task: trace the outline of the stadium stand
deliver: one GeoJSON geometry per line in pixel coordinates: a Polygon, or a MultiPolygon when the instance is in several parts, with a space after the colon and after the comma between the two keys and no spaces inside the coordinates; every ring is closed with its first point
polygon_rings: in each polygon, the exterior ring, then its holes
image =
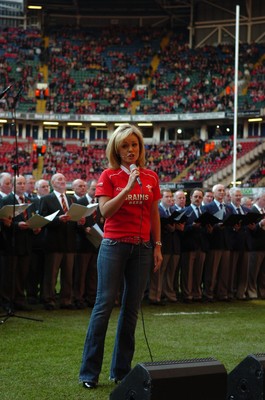
{"type": "MultiPolygon", "coordinates": [[[[181,33],[172,33],[164,45],[164,33],[157,29],[131,28],[66,30],[61,33],[50,33],[46,49],[40,32],[36,29],[5,28],[0,31],[1,50],[0,55],[0,83],[3,88],[17,81],[23,81],[24,91],[18,106],[19,111],[36,111],[36,103],[34,83],[42,81],[41,67],[45,58],[48,69],[50,95],[46,105],[46,112],[53,113],[104,114],[131,113],[144,114],[151,113],[202,112],[228,110],[233,110],[233,83],[234,69],[233,65],[234,49],[232,45],[214,46],[204,46],[195,50],[189,48],[186,37],[181,33]]],[[[240,66],[239,77],[241,88],[239,104],[240,109],[256,109],[264,107],[264,44],[243,44],[240,48],[240,66]]],[[[0,106],[5,111],[7,102],[1,101],[0,106]]]]}
{"type": "MultiPolygon", "coordinates": [[[[43,38],[40,30],[36,28],[0,28],[0,85],[2,89],[17,82],[23,82],[23,93],[17,105],[17,112],[38,112],[38,102],[35,91],[35,83],[47,80],[49,88],[49,95],[45,100],[44,112],[48,114],[117,114],[121,115],[144,114],[196,113],[218,111],[233,111],[234,46],[228,44],[216,46],[204,45],[193,50],[189,47],[184,29],[171,32],[155,28],[125,27],[114,26],[102,29],[94,28],[67,29],[58,31],[50,30],[48,37],[43,38]]],[[[201,181],[232,161],[231,148],[217,148],[212,152],[206,154],[193,143],[166,143],[147,145],[147,155],[149,166],[157,172],[162,182],[201,181]]],[[[264,44],[258,43],[240,44],[240,68],[239,75],[240,83],[239,110],[257,110],[265,106],[264,88],[265,60],[264,44]]],[[[99,175],[102,170],[102,154],[98,155],[93,144],[94,151],[87,159],[80,141],[71,146],[65,141],[63,149],[56,149],[57,158],[49,148],[43,159],[43,176],[48,179],[54,171],[62,172],[72,180],[80,174],[88,179],[99,175]]],[[[29,171],[36,161],[29,146],[27,151],[19,157],[19,163],[23,172],[29,171]]],[[[8,111],[14,100],[15,88],[11,87],[8,98],[0,100],[0,111],[8,111]]],[[[3,147],[2,157],[4,169],[10,170],[9,160],[13,161],[3,147]]],[[[247,149],[243,142],[243,155],[247,149]]]]}

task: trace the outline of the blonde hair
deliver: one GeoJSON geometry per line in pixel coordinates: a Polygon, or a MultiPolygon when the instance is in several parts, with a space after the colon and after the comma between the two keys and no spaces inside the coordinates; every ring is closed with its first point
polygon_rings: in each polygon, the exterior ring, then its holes
{"type": "Polygon", "coordinates": [[[120,167],[121,161],[119,154],[119,148],[123,140],[129,136],[133,134],[137,136],[139,144],[139,157],[137,161],[137,166],[141,167],[145,167],[145,150],[143,136],[141,131],[136,126],[129,124],[122,124],[113,132],[108,143],[106,150],[106,155],[108,159],[110,168],[117,169],[120,167]]]}

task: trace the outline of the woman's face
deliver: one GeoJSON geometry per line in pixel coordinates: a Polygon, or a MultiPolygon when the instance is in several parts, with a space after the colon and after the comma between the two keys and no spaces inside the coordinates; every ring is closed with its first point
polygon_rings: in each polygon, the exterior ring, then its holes
{"type": "Polygon", "coordinates": [[[121,164],[128,168],[129,169],[130,164],[136,164],[137,161],[139,157],[140,149],[138,137],[134,134],[131,134],[125,139],[120,143],[118,150],[119,155],[121,160],[121,164]]]}

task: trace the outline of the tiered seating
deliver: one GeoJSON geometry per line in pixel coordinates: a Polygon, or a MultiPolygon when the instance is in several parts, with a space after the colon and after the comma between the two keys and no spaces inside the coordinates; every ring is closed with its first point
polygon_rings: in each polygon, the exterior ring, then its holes
{"type": "Polygon", "coordinates": [[[254,187],[259,185],[259,183],[265,176],[265,160],[263,159],[262,159],[259,166],[257,170],[253,172],[249,178],[248,177],[247,181],[244,181],[244,186],[254,187]]]}
{"type": "MultiPolygon", "coordinates": [[[[0,28],[0,88],[1,90],[12,84],[13,85],[7,97],[11,97],[16,95],[23,84],[23,90],[17,104],[17,111],[30,111],[35,110],[36,103],[34,98],[31,99],[28,97],[29,93],[34,93],[35,83],[39,81],[40,79],[38,72],[43,49],[41,32],[35,28],[30,28],[25,30],[21,28],[0,28]]],[[[0,103],[0,109],[7,110],[13,106],[4,99],[0,103]]]]}
{"type": "MultiPolygon", "coordinates": [[[[232,46],[221,46],[217,47],[207,46],[195,50],[189,49],[186,43],[181,42],[178,37],[172,36],[168,46],[161,50],[160,57],[160,63],[158,69],[154,74],[154,79],[152,87],[152,105],[148,108],[147,104],[142,104],[138,107],[137,112],[150,113],[156,111],[160,113],[168,112],[172,113],[177,112],[205,112],[214,111],[233,110],[233,93],[234,71],[233,58],[234,50],[232,46]],[[229,93],[225,92],[229,88],[229,93]]],[[[258,109],[265,105],[264,92],[264,72],[261,66],[262,63],[256,64],[264,52],[264,46],[256,44],[253,45],[242,45],[240,55],[240,65],[239,78],[242,84],[249,85],[249,89],[245,94],[241,96],[239,105],[244,109],[258,109]],[[252,78],[258,75],[258,95],[255,89],[251,96],[252,78]],[[257,74],[257,70],[262,73],[257,74]]]]}
{"type": "Polygon", "coordinates": [[[149,68],[153,53],[159,49],[159,42],[153,33],[143,36],[145,30],[136,28],[118,28],[114,31],[109,29],[101,30],[96,29],[72,31],[70,35],[66,33],[51,35],[49,52],[51,56],[49,62],[49,71],[51,79],[51,98],[47,105],[47,110],[56,112],[97,113],[109,113],[116,114],[120,112],[130,112],[131,91],[136,83],[141,83],[137,78],[137,74],[142,76],[144,71],[149,68]],[[69,37],[73,38],[71,43],[69,37]]]}
{"type": "Polygon", "coordinates": [[[18,140],[18,147],[16,150],[15,138],[11,139],[10,137],[9,141],[2,141],[0,148],[0,172],[4,171],[12,173],[15,171],[13,169],[16,165],[20,174],[31,174],[33,169],[33,165],[32,150],[31,141],[24,141],[18,140]]]}
{"type": "MultiPolygon", "coordinates": [[[[202,149],[202,145],[201,141],[188,143],[188,145],[180,142],[175,143],[171,142],[163,143],[154,145],[146,144],[146,163],[147,167],[154,170],[158,175],[161,183],[190,181],[201,181],[206,179],[211,175],[232,162],[232,143],[228,140],[222,142],[221,147],[216,147],[206,154],[202,149]]],[[[50,140],[47,146],[47,150],[43,160],[43,178],[49,180],[54,173],[61,172],[66,176],[68,183],[80,177],[86,180],[99,177],[102,171],[109,165],[105,154],[106,146],[105,142],[89,145],[81,146],[79,141],[74,141],[64,144],[55,140],[50,140]]],[[[14,164],[18,164],[20,174],[32,174],[36,160],[32,150],[32,144],[27,141],[19,140],[18,147],[18,160],[16,160],[15,138],[3,141],[0,147],[0,171],[6,171],[13,172],[12,168],[14,164]]],[[[238,143],[238,157],[242,156],[255,147],[256,142],[249,142],[243,141],[238,143]]],[[[250,186],[255,185],[258,180],[262,178],[265,170],[263,163],[260,168],[249,180],[250,186]]]]}
{"type": "Polygon", "coordinates": [[[182,172],[183,169],[185,169],[190,160],[190,151],[183,143],[179,143],[175,144],[170,142],[158,145],[146,145],[146,154],[147,166],[152,169],[157,173],[159,177],[161,182],[167,182],[172,181],[175,176],[182,172]]]}
{"type": "MultiPolygon", "coordinates": [[[[24,88],[17,110],[23,112],[35,110],[34,86],[36,82],[40,82],[44,79],[39,70],[45,54],[48,65],[50,95],[46,107],[47,112],[65,113],[128,114],[135,112],[131,102],[140,101],[135,113],[154,114],[164,113],[205,112],[216,110],[233,110],[234,46],[226,45],[216,47],[206,46],[196,49],[190,49],[185,34],[177,32],[171,35],[166,46],[161,46],[165,33],[156,28],[117,27],[100,29],[68,29],[50,34],[48,52],[43,48],[41,34],[37,29],[26,29],[10,28],[0,30],[0,89],[14,82],[23,82],[24,88]],[[148,90],[137,90],[137,85],[147,85],[148,90]],[[154,59],[158,60],[158,68],[152,63],[154,59]],[[30,93],[32,98],[27,97],[30,93]]],[[[263,58],[265,51],[264,45],[260,44],[240,45],[239,78],[245,90],[240,94],[239,105],[241,109],[257,109],[265,106],[264,85],[264,65],[263,58]]],[[[1,101],[0,108],[7,110],[6,103],[1,101]]],[[[19,87],[14,87],[14,95],[19,87]]]]}
{"type": "Polygon", "coordinates": [[[65,145],[59,145],[56,141],[55,144],[51,142],[48,147],[47,152],[44,157],[44,173],[43,175],[44,179],[50,179],[53,174],[57,172],[60,172],[64,174],[69,182],[71,182],[75,179],[80,178],[88,180],[94,178],[98,178],[100,174],[107,165],[107,161],[105,157],[105,152],[106,144],[98,144],[81,147],[79,143],[71,143],[65,145]]]}
{"type": "MultiPolygon", "coordinates": [[[[195,161],[184,177],[182,177],[182,181],[201,181],[207,179],[211,175],[224,168],[233,162],[233,151],[232,144],[229,140],[227,141],[223,141],[220,147],[215,148],[207,154],[204,154],[195,161]]],[[[237,158],[241,157],[251,150],[256,146],[256,142],[245,142],[243,141],[238,143],[237,158]]]]}

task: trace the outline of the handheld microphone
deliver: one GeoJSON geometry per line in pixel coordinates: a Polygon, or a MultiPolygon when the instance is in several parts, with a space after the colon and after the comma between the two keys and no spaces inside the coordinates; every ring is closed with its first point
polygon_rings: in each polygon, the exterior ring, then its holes
{"type": "MultiPolygon", "coordinates": [[[[131,172],[136,169],[137,169],[137,166],[135,164],[131,164],[130,166],[130,170],[131,172]]],[[[139,185],[142,186],[142,183],[139,176],[136,178],[136,179],[139,185]]]]}
{"type": "Polygon", "coordinates": [[[0,99],[2,99],[6,93],[10,90],[13,85],[13,84],[9,85],[0,95],[0,99]]]}

